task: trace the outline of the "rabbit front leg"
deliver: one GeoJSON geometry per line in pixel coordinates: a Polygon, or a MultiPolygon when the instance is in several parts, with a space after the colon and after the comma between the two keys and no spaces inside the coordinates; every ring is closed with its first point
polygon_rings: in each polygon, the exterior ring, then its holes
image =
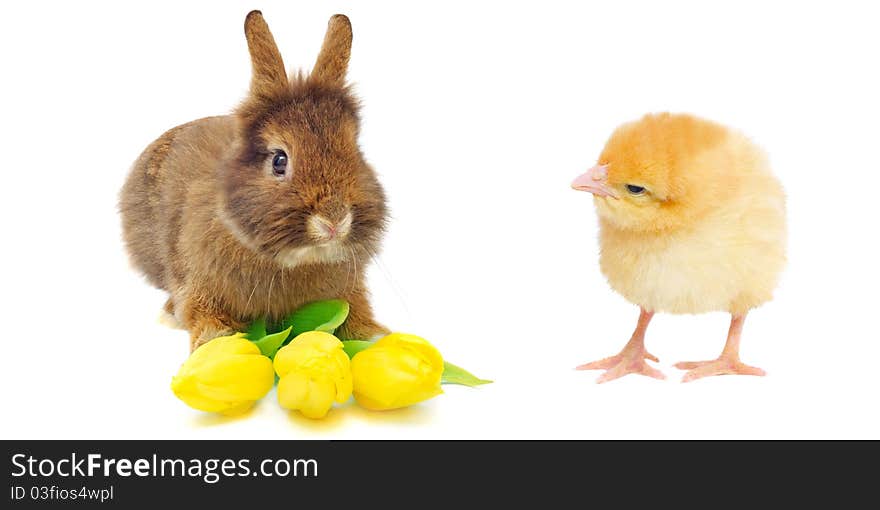
{"type": "Polygon", "coordinates": [[[181,305],[182,319],[185,328],[189,331],[191,352],[210,340],[222,336],[229,335],[237,331],[244,331],[245,324],[235,319],[222,309],[217,303],[196,294],[190,294],[184,298],[181,305]]]}
{"type": "Polygon", "coordinates": [[[369,302],[366,290],[361,288],[346,296],[345,299],[349,302],[350,310],[348,317],[336,333],[339,338],[344,339],[373,340],[391,333],[388,329],[374,320],[372,308],[369,302]]]}

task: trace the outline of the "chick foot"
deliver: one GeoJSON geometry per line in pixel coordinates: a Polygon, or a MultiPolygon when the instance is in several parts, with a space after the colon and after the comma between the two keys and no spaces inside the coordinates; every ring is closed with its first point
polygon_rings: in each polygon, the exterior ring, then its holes
{"type": "Polygon", "coordinates": [[[628,374],[639,374],[658,379],[665,379],[665,374],[647,364],[645,360],[660,361],[656,357],[647,352],[644,345],[645,330],[654,313],[641,309],[637,327],[630,340],[619,354],[576,367],[577,370],[589,370],[600,369],[607,370],[596,381],[601,384],[621,377],[628,374]]]}
{"type": "Polygon", "coordinates": [[[757,367],[747,365],[736,359],[732,359],[728,357],[721,357],[714,360],[691,362],[684,362],[676,363],[674,367],[680,369],[689,371],[682,377],[682,382],[688,382],[705,377],[721,375],[743,375],[762,376],[767,375],[765,371],[757,367]]]}
{"type": "Polygon", "coordinates": [[[665,374],[645,363],[647,358],[653,361],[658,361],[658,359],[645,351],[639,352],[633,349],[624,348],[622,352],[617,355],[606,358],[576,367],[577,370],[587,370],[602,369],[607,370],[597,379],[597,383],[602,383],[617,379],[625,375],[632,374],[639,374],[658,379],[665,379],[665,374]]]}
{"type": "Polygon", "coordinates": [[[714,360],[691,362],[681,362],[674,364],[675,368],[689,371],[682,377],[682,382],[688,382],[705,377],[720,375],[741,375],[764,376],[767,372],[757,367],[751,366],[741,362],[739,356],[739,346],[745,315],[740,316],[734,315],[731,319],[727,342],[720,356],[714,360]]]}

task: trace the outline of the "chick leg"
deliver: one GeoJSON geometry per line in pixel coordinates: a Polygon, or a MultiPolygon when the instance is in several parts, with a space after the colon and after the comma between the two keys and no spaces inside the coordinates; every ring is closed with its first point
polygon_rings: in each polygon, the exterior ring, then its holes
{"type": "Polygon", "coordinates": [[[597,379],[597,383],[602,383],[610,381],[631,373],[635,373],[659,379],[665,379],[665,375],[647,364],[645,360],[659,361],[656,357],[647,352],[644,345],[645,332],[650,321],[653,316],[653,312],[649,312],[642,308],[640,314],[636,328],[631,338],[619,354],[600,360],[578,366],[576,370],[585,370],[602,369],[607,370],[597,379]]]}
{"type": "Polygon", "coordinates": [[[746,315],[732,315],[730,327],[726,344],[720,356],[715,360],[692,362],[681,362],[674,365],[677,369],[688,370],[681,382],[688,382],[708,376],[737,374],[735,375],[749,375],[762,376],[766,374],[764,370],[741,363],[739,356],[739,348],[742,330],[746,315]]]}

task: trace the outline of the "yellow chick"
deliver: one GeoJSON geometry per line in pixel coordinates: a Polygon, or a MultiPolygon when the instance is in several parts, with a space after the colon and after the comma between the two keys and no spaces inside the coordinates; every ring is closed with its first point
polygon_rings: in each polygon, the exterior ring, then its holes
{"type": "Polygon", "coordinates": [[[739,356],[740,335],[748,311],[770,300],[786,261],[786,219],[784,190],[771,172],[763,152],[744,136],[713,122],[687,115],[663,113],[649,115],[618,128],[607,142],[597,165],[571,183],[574,189],[593,193],[600,224],[600,267],[612,288],[642,309],[635,331],[623,350],[615,356],[582,365],[578,369],[604,369],[600,384],[633,372],[661,379],[665,376],[645,362],[659,360],[646,351],[644,343],[645,331],[655,311],[685,315],[724,310],[732,315],[726,345],[717,360],[678,363],[674,366],[687,371],[684,382],[708,376],[727,374],[764,375],[764,370],[741,363],[739,356]]]}

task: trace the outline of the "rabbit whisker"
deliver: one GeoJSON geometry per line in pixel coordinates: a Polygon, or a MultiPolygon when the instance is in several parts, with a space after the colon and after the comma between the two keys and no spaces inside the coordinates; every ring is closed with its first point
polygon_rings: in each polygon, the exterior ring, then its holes
{"type": "MultiPolygon", "coordinates": [[[[348,284],[351,274],[352,267],[352,263],[350,260],[346,261],[346,269],[347,269],[345,281],[343,287],[343,295],[347,295],[348,284]]],[[[349,252],[351,252],[351,248],[349,247],[348,246],[349,252]]]]}
{"type": "Polygon", "coordinates": [[[371,250],[368,254],[373,262],[378,266],[384,277],[391,287],[402,306],[407,316],[411,318],[411,313],[401,290],[394,280],[386,266],[382,262],[379,254],[371,250]]]}
{"type": "Polygon", "coordinates": [[[358,280],[358,274],[357,255],[353,246],[348,246],[351,253],[351,260],[353,268],[353,273],[351,293],[353,293],[357,290],[358,280]]]}
{"type": "Polygon", "coordinates": [[[245,310],[248,310],[253,297],[257,289],[259,283],[255,283],[254,287],[247,301],[245,306],[245,310]]]}
{"type": "Polygon", "coordinates": [[[266,305],[266,313],[267,317],[271,316],[271,302],[272,304],[271,295],[273,286],[275,278],[279,272],[275,272],[270,280],[270,284],[268,288],[267,300],[266,305]]]}

